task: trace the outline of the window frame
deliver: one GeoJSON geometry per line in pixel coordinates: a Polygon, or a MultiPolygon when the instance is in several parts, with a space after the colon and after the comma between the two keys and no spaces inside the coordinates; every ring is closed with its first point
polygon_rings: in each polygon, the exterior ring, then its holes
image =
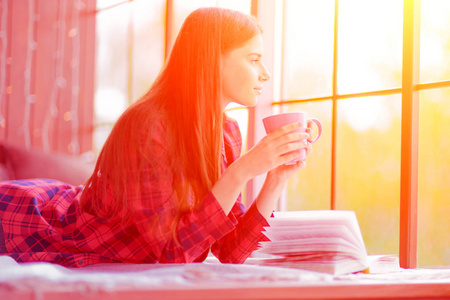
{"type": "MultiPolygon", "coordinates": [[[[339,100],[360,97],[393,95],[400,94],[402,99],[401,128],[401,161],[400,184],[400,198],[399,259],[401,268],[417,268],[417,221],[418,209],[417,205],[418,199],[418,149],[419,127],[419,91],[423,90],[450,87],[450,80],[423,83],[419,82],[420,54],[420,0],[403,0],[403,24],[402,87],[346,94],[338,94],[337,89],[337,79],[339,8],[339,0],[335,0],[335,6],[333,64],[332,94],[327,96],[312,98],[278,100],[270,102],[273,108],[291,104],[319,101],[332,101],[331,177],[330,209],[336,209],[336,159],[337,137],[337,109],[339,100]]],[[[260,20],[264,28],[276,26],[276,20],[272,20],[265,15],[264,7],[272,5],[264,1],[259,0],[259,9],[256,15],[260,20]]],[[[268,54],[266,60],[276,62],[276,57],[270,56],[276,52],[273,48],[278,44],[274,42],[274,37],[269,37],[269,42],[265,45],[272,49],[266,49],[268,54]]],[[[255,129],[255,124],[249,124],[249,136],[255,135],[254,141],[262,137],[255,129]]],[[[272,99],[282,99],[281,95],[271,94],[272,99]]],[[[279,65],[268,70],[274,71],[283,66],[279,65]]],[[[271,86],[272,91],[278,88],[271,86]]],[[[283,5],[284,1],[280,1],[279,5],[283,5]]],[[[266,103],[267,97],[261,102],[266,103]]],[[[276,33],[282,36],[282,31],[276,33]]],[[[278,11],[272,8],[273,13],[278,11]]]]}

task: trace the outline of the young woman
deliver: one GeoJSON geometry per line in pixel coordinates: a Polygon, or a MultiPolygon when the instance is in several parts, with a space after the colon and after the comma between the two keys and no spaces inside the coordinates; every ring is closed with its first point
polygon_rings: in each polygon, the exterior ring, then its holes
{"type": "Polygon", "coordinates": [[[253,17],[232,10],[216,8],[202,8],[191,13],[183,24],[166,65],[149,91],[123,113],[115,125],[99,156],[95,170],[83,187],[73,187],[57,181],[40,179],[2,183],[0,187],[0,218],[4,232],[0,236],[0,251],[20,261],[47,261],[77,267],[103,262],[166,263],[183,263],[204,260],[210,250],[221,262],[241,263],[257,248],[258,242],[265,239],[261,232],[272,212],[288,178],[304,166],[304,161],[290,166],[285,164],[298,156],[302,148],[311,153],[311,146],[299,140],[308,138],[308,134],[293,132],[301,126],[295,123],[287,125],[269,134],[241,157],[241,137],[237,123],[225,116],[224,111],[228,103],[234,102],[247,106],[255,106],[265,82],[271,78],[262,61],[263,47],[261,27],[253,17]],[[246,212],[242,202],[240,193],[247,181],[267,171],[267,177],[259,195],[246,212]]]}

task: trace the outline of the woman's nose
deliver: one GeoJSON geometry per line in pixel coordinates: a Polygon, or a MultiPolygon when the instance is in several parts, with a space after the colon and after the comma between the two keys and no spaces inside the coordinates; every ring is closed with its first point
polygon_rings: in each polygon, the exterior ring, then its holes
{"type": "Polygon", "coordinates": [[[264,66],[262,74],[260,76],[260,80],[263,81],[268,81],[271,77],[271,75],[265,66],[264,66]]]}

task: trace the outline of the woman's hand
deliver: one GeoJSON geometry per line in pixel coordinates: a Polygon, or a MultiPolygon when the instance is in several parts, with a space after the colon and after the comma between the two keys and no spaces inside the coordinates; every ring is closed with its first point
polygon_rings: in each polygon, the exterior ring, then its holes
{"type": "Polygon", "coordinates": [[[262,173],[269,172],[262,191],[258,197],[258,208],[260,212],[264,211],[263,217],[269,217],[277,201],[287,179],[304,166],[305,162],[299,162],[292,165],[284,165],[287,163],[300,156],[303,149],[306,149],[307,155],[311,152],[311,147],[307,141],[310,135],[306,132],[294,132],[302,126],[297,123],[293,123],[284,126],[270,133],[262,139],[259,143],[229,166],[212,188],[211,192],[217,200],[226,214],[228,214],[247,181],[262,173]]]}
{"type": "Polygon", "coordinates": [[[302,151],[306,150],[307,156],[311,151],[311,147],[307,140],[310,136],[308,132],[294,132],[302,127],[297,123],[292,123],[279,128],[268,134],[256,145],[235,162],[239,167],[243,173],[241,174],[246,174],[247,180],[251,179],[258,175],[272,170],[281,166],[282,168],[276,172],[283,176],[290,176],[305,164],[293,165],[284,165],[287,163],[299,157],[302,151]]]}
{"type": "Polygon", "coordinates": [[[277,181],[284,182],[285,182],[298,171],[306,166],[306,157],[308,157],[312,152],[312,144],[309,142],[307,142],[306,147],[306,154],[304,160],[300,160],[294,163],[290,164],[284,164],[277,167],[268,172],[267,176],[269,177],[267,178],[273,177],[277,179],[277,181]]]}

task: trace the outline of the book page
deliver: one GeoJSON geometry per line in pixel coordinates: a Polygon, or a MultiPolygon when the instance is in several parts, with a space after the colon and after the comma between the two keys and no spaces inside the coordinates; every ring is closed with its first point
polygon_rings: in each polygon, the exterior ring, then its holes
{"type": "Polygon", "coordinates": [[[270,227],[289,226],[296,226],[307,225],[311,226],[320,225],[345,225],[355,237],[358,242],[360,248],[367,254],[362,236],[356,216],[355,211],[337,210],[312,210],[308,211],[296,211],[274,212],[274,217],[268,220],[270,227]]]}
{"type": "Polygon", "coordinates": [[[341,238],[356,246],[360,251],[364,252],[365,250],[361,247],[361,243],[353,233],[349,230],[347,226],[339,224],[337,225],[315,225],[295,226],[267,227],[263,233],[265,235],[273,242],[277,241],[303,239],[315,237],[316,238],[323,238],[325,239],[335,237],[341,238]]]}

